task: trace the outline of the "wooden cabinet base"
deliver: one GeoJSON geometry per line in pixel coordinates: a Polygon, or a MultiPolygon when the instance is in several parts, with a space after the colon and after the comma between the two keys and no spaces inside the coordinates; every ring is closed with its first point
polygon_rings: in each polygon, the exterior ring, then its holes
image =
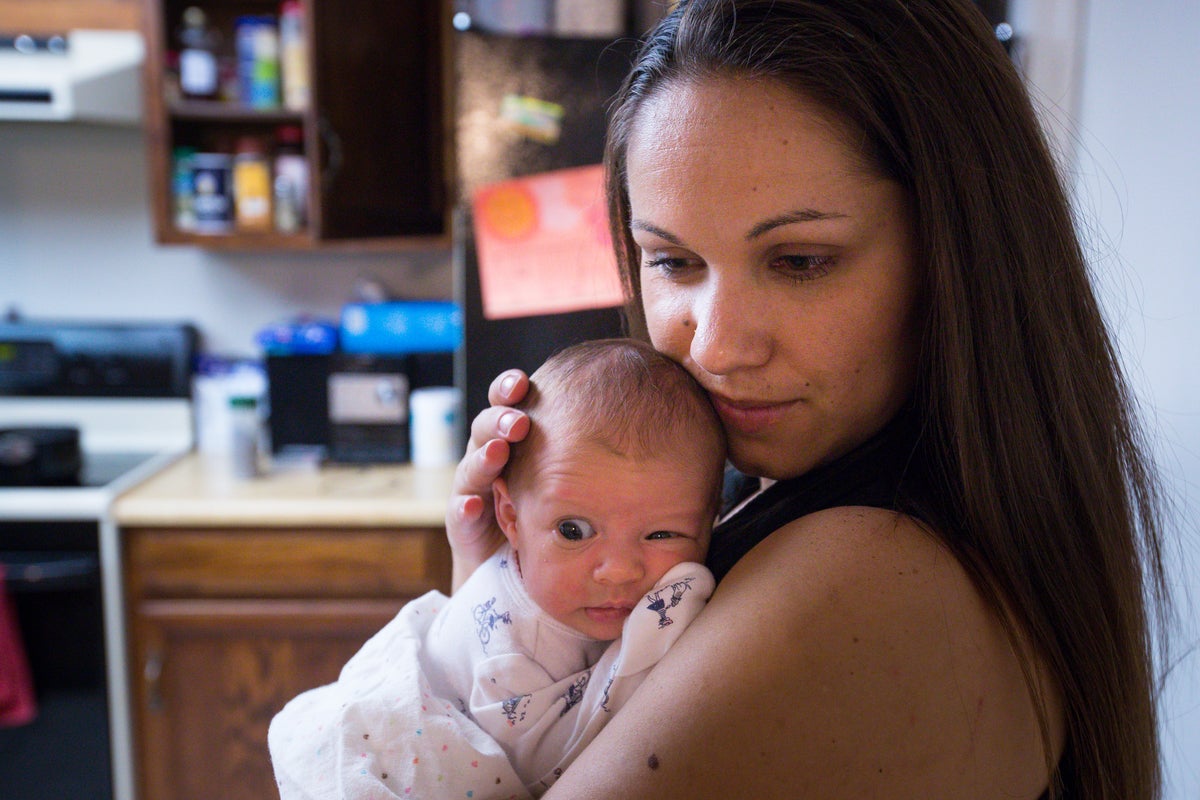
{"type": "Polygon", "coordinates": [[[138,800],[260,800],[277,796],[266,740],[270,720],[291,698],[308,689],[333,681],[344,663],[412,597],[433,588],[448,589],[449,557],[442,530],[261,531],[134,529],[123,532],[138,800]]]}

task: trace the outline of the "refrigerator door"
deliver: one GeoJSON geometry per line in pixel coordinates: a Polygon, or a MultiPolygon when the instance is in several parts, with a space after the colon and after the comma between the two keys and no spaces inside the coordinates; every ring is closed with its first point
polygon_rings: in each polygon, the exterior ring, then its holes
{"type": "MultiPolygon", "coordinates": [[[[565,168],[597,164],[602,162],[606,109],[630,65],[636,43],[632,37],[614,40],[503,36],[476,31],[456,33],[459,196],[467,203],[478,188],[497,181],[565,168]],[[561,107],[557,135],[550,139],[522,134],[502,112],[505,97],[520,97],[561,107]]],[[[490,320],[482,314],[479,273],[470,209],[464,206],[456,214],[454,256],[456,298],[464,310],[464,344],[456,363],[456,384],[464,389],[464,426],[487,404],[487,387],[498,373],[513,366],[532,373],[552,352],[579,341],[620,335],[623,331],[622,311],[616,307],[555,314],[490,320]]]]}

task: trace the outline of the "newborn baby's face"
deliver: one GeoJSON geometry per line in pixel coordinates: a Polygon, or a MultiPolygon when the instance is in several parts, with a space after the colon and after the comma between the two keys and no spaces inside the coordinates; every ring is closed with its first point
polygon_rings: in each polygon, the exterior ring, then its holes
{"type": "Polygon", "coordinates": [[[517,551],[523,581],[533,600],[553,618],[594,639],[611,640],[620,636],[623,623],[633,609],[670,568],[682,562],[703,562],[712,528],[713,469],[694,458],[685,463],[664,458],[633,459],[595,443],[560,441],[550,445],[536,467],[536,477],[512,497],[514,532],[509,537],[517,551]]]}

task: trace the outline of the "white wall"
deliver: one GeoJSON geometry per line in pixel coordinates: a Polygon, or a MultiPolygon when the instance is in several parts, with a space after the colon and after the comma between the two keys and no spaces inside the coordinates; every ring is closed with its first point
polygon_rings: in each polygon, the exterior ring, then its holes
{"type": "Polygon", "coordinates": [[[1148,414],[1176,509],[1172,563],[1181,623],[1173,647],[1178,664],[1168,677],[1163,704],[1163,735],[1168,777],[1167,797],[1173,800],[1195,800],[1200,797],[1200,630],[1196,617],[1200,601],[1200,363],[1200,95],[1200,49],[1195,38],[1200,26],[1200,4],[1192,0],[1089,0],[1085,16],[1079,128],[1081,143],[1078,163],[1081,210],[1098,224],[1090,242],[1096,254],[1096,273],[1132,379],[1148,414]]]}
{"type": "Polygon", "coordinates": [[[356,280],[377,278],[394,294],[418,298],[449,298],[452,292],[448,253],[386,254],[268,254],[211,252],[191,247],[164,247],[153,244],[143,139],[137,128],[71,124],[0,122],[0,314],[15,306],[28,316],[121,319],[187,319],[199,325],[210,353],[257,355],[253,334],[266,324],[304,312],[336,318],[341,305],[352,297],[356,280]]]}

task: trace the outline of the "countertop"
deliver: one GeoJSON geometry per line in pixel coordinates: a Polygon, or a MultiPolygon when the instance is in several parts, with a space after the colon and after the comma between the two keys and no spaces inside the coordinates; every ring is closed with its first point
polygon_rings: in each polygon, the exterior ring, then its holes
{"type": "Polygon", "coordinates": [[[283,527],[442,527],[455,468],[417,468],[410,465],[328,465],[277,470],[265,469],[263,474],[249,479],[234,479],[220,458],[191,452],[115,499],[110,513],[118,526],[283,527]]]}

